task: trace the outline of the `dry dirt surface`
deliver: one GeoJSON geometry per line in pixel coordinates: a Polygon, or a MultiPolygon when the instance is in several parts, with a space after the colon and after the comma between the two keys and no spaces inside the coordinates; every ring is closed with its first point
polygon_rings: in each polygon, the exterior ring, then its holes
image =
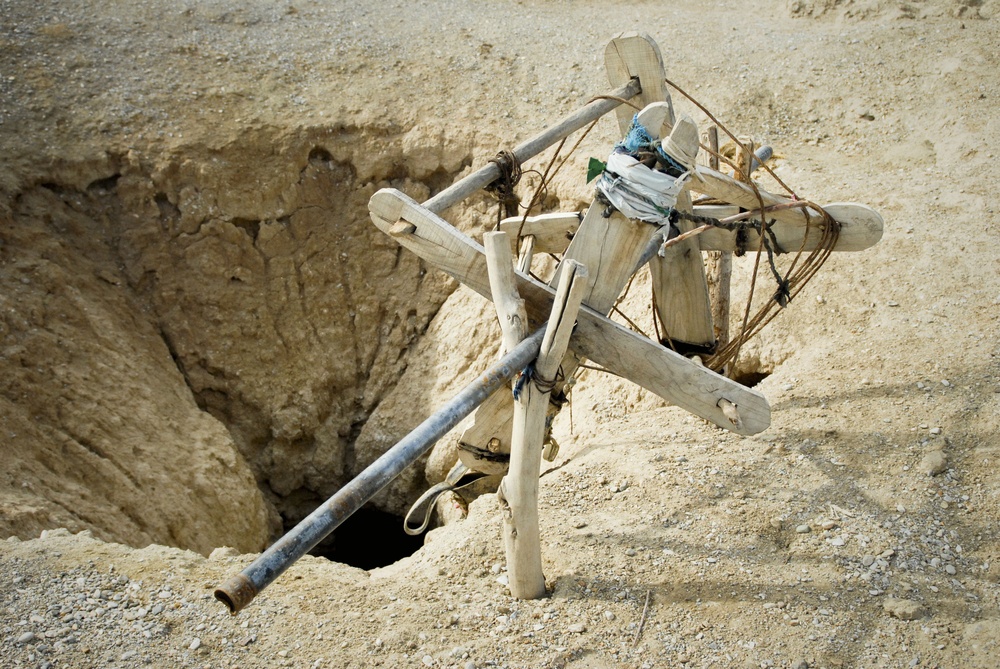
{"type": "MultiPolygon", "coordinates": [[[[1000,4],[997,0],[813,1],[363,3],[285,2],[0,2],[0,537],[0,608],[0,667],[899,667],[994,668],[1000,653],[1000,221],[995,193],[1000,180],[1000,4]],[[562,451],[541,484],[542,550],[549,597],[519,602],[507,594],[498,504],[489,493],[471,504],[467,518],[434,529],[412,557],[368,571],[316,557],[302,559],[235,618],[211,596],[213,588],[385,450],[496,356],[499,337],[491,307],[380,234],[367,218],[367,198],[389,185],[421,200],[608,89],[602,60],[606,42],[623,31],[643,31],[658,40],[669,76],[735,131],[776,147],[775,171],[800,194],[818,202],[857,201],[878,208],[887,223],[881,243],[862,253],[836,254],[772,326],[746,346],[740,364],[772,404],[771,428],[748,439],[721,431],[614,377],[588,370],[554,426],[562,451]]],[[[545,210],[576,211],[593,198],[584,178],[588,156],[604,158],[619,136],[609,117],[584,140],[549,188],[545,210]]],[[[450,463],[448,443],[377,496],[375,508],[397,515],[450,463]]],[[[493,224],[497,204],[483,194],[445,214],[473,237],[493,224]]],[[[641,327],[649,324],[648,277],[643,271],[622,307],[641,327]]],[[[736,261],[736,299],[745,295],[752,260],[736,261]]],[[[705,116],[675,93],[675,104],[706,128],[705,116]]]]}

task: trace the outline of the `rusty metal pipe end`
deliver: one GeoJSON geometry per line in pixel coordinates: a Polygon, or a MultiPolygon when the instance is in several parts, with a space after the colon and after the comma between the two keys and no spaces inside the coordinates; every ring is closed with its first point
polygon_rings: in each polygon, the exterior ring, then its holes
{"type": "Polygon", "coordinates": [[[214,593],[215,598],[227,605],[230,611],[234,616],[255,598],[258,592],[250,579],[242,573],[230,578],[217,588],[214,593]]]}

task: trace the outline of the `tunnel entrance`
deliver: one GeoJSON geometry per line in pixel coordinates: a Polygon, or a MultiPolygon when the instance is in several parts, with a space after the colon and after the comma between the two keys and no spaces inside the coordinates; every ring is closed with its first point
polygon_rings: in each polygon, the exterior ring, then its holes
{"type": "Polygon", "coordinates": [[[408,536],[403,529],[403,517],[373,508],[366,507],[359,510],[351,516],[333,533],[332,537],[318,545],[310,554],[366,570],[387,566],[411,555],[423,545],[424,536],[408,536]]]}

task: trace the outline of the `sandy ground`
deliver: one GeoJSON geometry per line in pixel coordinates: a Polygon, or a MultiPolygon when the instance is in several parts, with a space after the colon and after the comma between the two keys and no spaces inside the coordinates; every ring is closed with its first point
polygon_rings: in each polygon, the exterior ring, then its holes
{"type": "MultiPolygon", "coordinates": [[[[560,3],[367,3],[364,8],[297,3],[0,3],[0,192],[5,266],[9,269],[44,237],[26,238],[13,220],[31,210],[50,223],[36,193],[92,193],[131,155],[136,165],[187,156],[211,183],[212,160],[231,144],[259,142],[259,164],[279,166],[296,138],[357,128],[359,147],[334,158],[350,162],[359,204],[379,185],[403,184],[418,196],[524,138],[604,90],[603,47],[618,32],[641,29],[659,41],[669,74],[732,128],[777,147],[776,171],[801,194],[819,202],[856,201],[874,205],[887,221],[883,241],[864,253],[835,255],[802,295],[745,353],[767,376],[758,386],[772,405],[772,427],[749,439],[722,432],[617,379],[588,372],[555,427],[563,452],[541,486],[543,561],[551,596],[535,602],[516,602],[506,593],[498,505],[490,494],[473,503],[468,519],[432,531],[423,549],[396,564],[369,572],[315,558],[303,559],[236,618],[211,598],[212,587],[253,560],[232,550],[195,552],[159,545],[212,546],[211,538],[185,539],[144,525],[130,546],[98,540],[114,531],[70,513],[24,525],[24,536],[0,542],[0,658],[10,667],[564,667],[995,667],[1000,637],[1000,337],[1000,260],[996,251],[1000,78],[998,2],[800,2],[560,3]]],[[[581,177],[588,155],[606,155],[618,132],[610,119],[591,134],[555,185],[553,206],[573,210],[591,197],[581,177]]],[[[463,331],[429,321],[447,286],[427,288],[414,330],[439,338],[438,348],[490,341],[489,310],[477,308],[463,331]]],[[[5,427],[43,414],[48,376],[31,377],[4,396],[5,427]]],[[[480,199],[452,216],[474,234],[490,223],[495,206],[480,199]]],[[[68,227],[44,235],[100,264],[82,237],[103,232],[68,227]]],[[[234,437],[204,436],[225,459],[236,459],[250,428],[229,426],[234,437]]],[[[20,331],[7,320],[3,364],[8,379],[25,372],[11,341],[20,331]]],[[[5,501],[43,484],[5,471],[5,501]]],[[[138,283],[128,279],[141,332],[153,322],[138,283]]],[[[129,275],[108,258],[102,286],[129,275]]],[[[236,208],[256,195],[243,183],[227,206],[236,208]]],[[[256,506],[253,532],[265,537],[269,522],[256,506]]],[[[254,463],[224,466],[247,480],[254,463]]],[[[188,397],[176,415],[205,410],[188,397]]],[[[157,505],[186,504],[181,490],[157,505]]],[[[638,297],[625,305],[641,316],[644,302],[638,297]]],[[[419,399],[414,414],[441,399],[419,399]]],[[[21,453],[6,435],[5,452],[21,453]]]]}

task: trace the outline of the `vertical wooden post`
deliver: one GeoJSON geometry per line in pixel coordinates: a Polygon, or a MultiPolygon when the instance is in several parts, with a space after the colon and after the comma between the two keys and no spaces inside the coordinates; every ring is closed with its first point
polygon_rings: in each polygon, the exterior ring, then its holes
{"type": "Polygon", "coordinates": [[[523,243],[518,260],[518,271],[527,276],[530,272],[531,264],[534,253],[536,239],[534,235],[526,235],[523,239],[523,243]]]}
{"type": "MultiPolygon", "coordinates": [[[[712,307],[712,318],[717,349],[723,348],[729,341],[730,300],[731,290],[732,262],[732,253],[727,251],[712,251],[707,254],[706,273],[712,307]]],[[[719,145],[718,128],[714,125],[709,128],[709,145],[711,152],[709,159],[709,166],[718,172],[719,167],[719,145]]]]}
{"type": "Polygon", "coordinates": [[[522,599],[537,599],[546,593],[541,561],[537,500],[539,476],[549,396],[568,344],[587,283],[587,268],[572,260],[563,262],[563,268],[545,335],[533,374],[534,378],[524,383],[520,394],[514,405],[510,467],[500,486],[498,496],[504,509],[504,534],[510,592],[513,596],[522,599]]]}

